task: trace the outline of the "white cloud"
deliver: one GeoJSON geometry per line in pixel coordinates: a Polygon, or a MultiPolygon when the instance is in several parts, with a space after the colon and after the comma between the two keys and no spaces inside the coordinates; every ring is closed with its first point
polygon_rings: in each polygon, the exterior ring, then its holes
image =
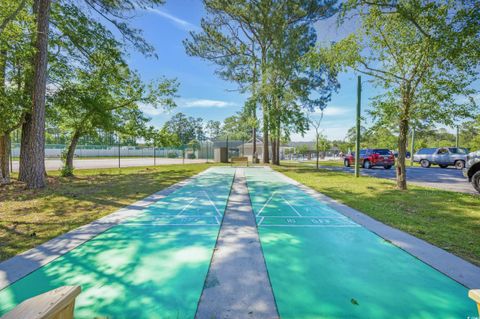
{"type": "Polygon", "coordinates": [[[179,107],[190,108],[222,108],[229,107],[237,105],[236,104],[232,102],[223,101],[219,100],[203,99],[185,99],[178,101],[178,103],[177,103],[179,107]]]}
{"type": "MultiPolygon", "coordinates": [[[[337,116],[344,115],[349,113],[349,109],[344,107],[332,106],[327,106],[324,110],[323,112],[324,116],[337,116]]],[[[321,112],[322,111],[318,110],[314,110],[316,111],[312,113],[320,116],[321,112]]]]}
{"type": "Polygon", "coordinates": [[[193,30],[199,28],[197,26],[187,21],[177,17],[173,15],[158,9],[149,8],[147,11],[158,15],[172,22],[176,25],[187,31],[193,30]]]}
{"type": "Polygon", "coordinates": [[[139,106],[141,111],[146,114],[152,116],[156,116],[164,113],[165,111],[162,107],[158,107],[156,108],[149,104],[140,103],[139,106]]]}

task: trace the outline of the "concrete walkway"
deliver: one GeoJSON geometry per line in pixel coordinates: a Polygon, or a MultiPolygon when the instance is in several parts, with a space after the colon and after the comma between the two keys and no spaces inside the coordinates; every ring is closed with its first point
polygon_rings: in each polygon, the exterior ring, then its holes
{"type": "Polygon", "coordinates": [[[260,243],[254,215],[249,196],[243,169],[237,168],[235,178],[231,192],[208,274],[198,307],[196,315],[197,319],[226,318],[279,318],[260,243]]]}

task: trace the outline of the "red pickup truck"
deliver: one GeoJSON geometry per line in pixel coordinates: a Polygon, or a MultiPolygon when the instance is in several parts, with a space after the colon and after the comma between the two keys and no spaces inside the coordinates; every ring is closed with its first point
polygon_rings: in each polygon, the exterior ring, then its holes
{"type": "MultiPolygon", "coordinates": [[[[395,163],[395,159],[394,155],[390,150],[386,149],[364,149],[360,151],[360,162],[363,168],[369,169],[375,166],[382,166],[386,169],[390,169],[395,163]]],[[[344,166],[347,167],[354,165],[355,159],[354,153],[344,156],[344,166]]]]}

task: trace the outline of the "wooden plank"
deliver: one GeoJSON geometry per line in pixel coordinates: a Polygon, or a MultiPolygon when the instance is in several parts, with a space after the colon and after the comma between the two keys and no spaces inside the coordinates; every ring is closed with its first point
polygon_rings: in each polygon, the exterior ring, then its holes
{"type": "Polygon", "coordinates": [[[15,308],[0,318],[1,319],[72,319],[74,311],[75,298],[81,293],[81,286],[63,286],[42,294],[28,299],[21,303],[15,308]]]}
{"type": "Polygon", "coordinates": [[[471,289],[473,290],[469,290],[468,296],[477,303],[477,309],[479,313],[479,317],[480,315],[480,289],[471,289]]]}

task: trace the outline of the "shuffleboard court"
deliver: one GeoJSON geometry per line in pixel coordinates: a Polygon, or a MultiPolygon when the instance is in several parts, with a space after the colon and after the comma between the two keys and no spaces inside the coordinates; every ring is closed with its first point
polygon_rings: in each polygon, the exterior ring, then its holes
{"type": "Polygon", "coordinates": [[[312,197],[277,173],[263,168],[245,169],[252,206],[256,215],[260,239],[279,313],[282,318],[459,318],[476,317],[476,307],[467,296],[467,288],[349,219],[324,203],[312,197]]]}
{"type": "Polygon", "coordinates": [[[140,212],[138,216],[108,230],[35,271],[0,291],[0,315],[4,314],[22,301],[26,299],[63,285],[81,285],[82,291],[76,301],[75,318],[193,318],[200,298],[221,222],[228,198],[235,170],[227,167],[216,167],[195,178],[191,182],[140,212]]]}

